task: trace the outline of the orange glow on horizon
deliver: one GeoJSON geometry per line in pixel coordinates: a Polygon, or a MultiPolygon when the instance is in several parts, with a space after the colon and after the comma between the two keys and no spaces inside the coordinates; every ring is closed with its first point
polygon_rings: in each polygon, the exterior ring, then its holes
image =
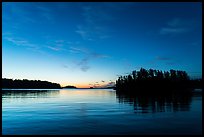
{"type": "Polygon", "coordinates": [[[70,85],[70,86],[74,86],[78,88],[90,88],[91,86],[90,85],[85,83],[81,84],[67,84],[64,83],[60,84],[61,86],[62,87],[70,85]]]}
{"type": "MultiPolygon", "coordinates": [[[[65,83],[60,83],[61,87],[70,86],[74,86],[78,88],[86,88],[95,87],[93,85],[89,85],[89,83],[71,83],[63,82],[65,83]]],[[[102,86],[102,87],[108,84],[109,83],[100,83],[100,86],[98,87],[102,86]]]]}

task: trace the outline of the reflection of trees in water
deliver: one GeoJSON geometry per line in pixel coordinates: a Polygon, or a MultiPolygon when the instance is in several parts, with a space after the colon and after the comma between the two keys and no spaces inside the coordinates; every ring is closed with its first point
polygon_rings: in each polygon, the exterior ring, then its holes
{"type": "Polygon", "coordinates": [[[172,92],[168,94],[156,94],[152,95],[142,94],[131,94],[116,92],[116,96],[120,104],[121,103],[127,103],[133,106],[136,113],[147,113],[164,112],[168,112],[185,111],[189,111],[191,102],[192,100],[192,93],[190,92],[183,92],[175,93],[177,92],[172,92]]]}
{"type": "Polygon", "coordinates": [[[58,92],[61,90],[2,90],[2,97],[5,98],[3,97],[10,98],[25,98],[23,97],[27,98],[32,97],[30,98],[45,97],[49,97],[54,96],[60,93],[58,92]]]}

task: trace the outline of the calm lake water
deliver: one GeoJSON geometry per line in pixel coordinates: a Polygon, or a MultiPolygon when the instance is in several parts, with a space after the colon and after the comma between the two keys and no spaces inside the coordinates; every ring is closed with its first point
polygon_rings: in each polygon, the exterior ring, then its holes
{"type": "Polygon", "coordinates": [[[201,90],[196,90],[190,95],[184,95],[178,96],[174,95],[166,97],[157,96],[151,97],[145,96],[130,96],[118,95],[113,89],[62,89],[58,90],[2,90],[2,131],[3,135],[12,134],[27,134],[31,135],[40,134],[61,135],[65,134],[72,135],[77,135],[81,134],[86,135],[104,135],[111,134],[115,135],[134,134],[138,135],[141,134],[149,135],[154,134],[169,134],[173,135],[178,134],[202,134],[202,99],[201,90]]]}

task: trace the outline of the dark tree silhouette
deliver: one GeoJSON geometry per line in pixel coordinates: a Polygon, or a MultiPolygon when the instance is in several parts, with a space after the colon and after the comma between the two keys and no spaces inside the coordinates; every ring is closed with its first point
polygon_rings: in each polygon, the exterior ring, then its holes
{"type": "Polygon", "coordinates": [[[136,71],[132,71],[133,79],[135,82],[136,78],[136,71]]]}
{"type": "Polygon", "coordinates": [[[190,80],[190,79],[188,75],[185,71],[171,69],[170,72],[166,71],[156,70],[151,69],[147,70],[143,68],[142,67],[139,71],[133,70],[132,73],[127,76],[120,76],[116,82],[116,91],[126,91],[136,92],[136,89],[150,89],[154,88],[159,89],[165,89],[165,90],[178,88],[182,89],[183,88],[189,88],[200,87],[201,89],[201,79],[200,81],[190,80]]]}
{"type": "Polygon", "coordinates": [[[149,69],[149,73],[148,71],[149,75],[149,78],[152,80],[154,77],[154,70],[153,69],[149,69]]]}
{"type": "Polygon", "coordinates": [[[77,87],[69,85],[64,87],[62,88],[77,88],[77,87]]]}
{"type": "Polygon", "coordinates": [[[2,81],[2,88],[15,89],[59,89],[61,88],[60,84],[48,82],[48,81],[32,80],[22,79],[24,80],[15,79],[15,80],[3,78],[2,81]]]}

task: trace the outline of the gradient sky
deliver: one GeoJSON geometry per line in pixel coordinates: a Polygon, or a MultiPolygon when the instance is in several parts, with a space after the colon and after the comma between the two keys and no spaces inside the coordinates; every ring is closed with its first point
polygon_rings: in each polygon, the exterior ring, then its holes
{"type": "Polygon", "coordinates": [[[44,80],[59,83],[63,86],[68,85],[74,85],[78,87],[88,87],[93,85],[97,86],[107,84],[115,81],[118,75],[125,75],[129,73],[133,70],[137,70],[142,67],[146,69],[152,68],[162,70],[168,70],[173,69],[184,70],[193,78],[199,78],[202,74],[202,12],[201,3],[196,2],[185,3],[173,2],[169,3],[147,2],[126,2],[117,3],[105,2],[69,2],[65,3],[61,2],[50,3],[34,2],[2,2],[2,29],[2,77],[5,78],[39,80],[44,80]]]}

